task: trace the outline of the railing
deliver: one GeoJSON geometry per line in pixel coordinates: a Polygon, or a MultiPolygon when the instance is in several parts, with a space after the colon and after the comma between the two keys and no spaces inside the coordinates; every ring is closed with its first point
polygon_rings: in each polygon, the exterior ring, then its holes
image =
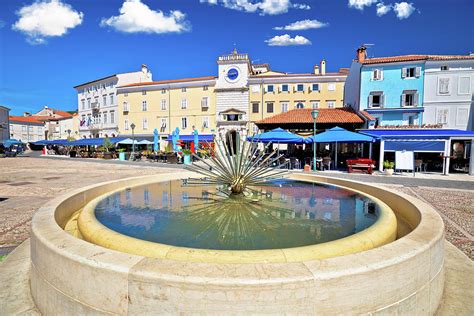
{"type": "Polygon", "coordinates": [[[99,108],[99,102],[94,102],[92,103],[91,104],[91,109],[94,110],[98,110],[99,108]]]}
{"type": "Polygon", "coordinates": [[[227,61],[244,60],[248,60],[248,54],[228,54],[230,55],[225,55],[219,56],[218,60],[221,61],[227,61]]]}

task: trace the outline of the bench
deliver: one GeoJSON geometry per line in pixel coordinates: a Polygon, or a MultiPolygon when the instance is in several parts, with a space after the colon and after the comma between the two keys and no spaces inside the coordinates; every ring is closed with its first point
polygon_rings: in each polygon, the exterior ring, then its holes
{"type": "Polygon", "coordinates": [[[375,167],[375,161],[371,159],[364,158],[360,158],[358,159],[350,159],[346,160],[346,161],[348,168],[348,172],[351,173],[355,171],[355,170],[363,172],[365,171],[369,174],[372,174],[375,167]]]}

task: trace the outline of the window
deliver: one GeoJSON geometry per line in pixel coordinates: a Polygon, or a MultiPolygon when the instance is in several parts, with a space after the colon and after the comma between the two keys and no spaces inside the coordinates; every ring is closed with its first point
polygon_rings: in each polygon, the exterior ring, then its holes
{"type": "Polygon", "coordinates": [[[281,102],[281,112],[287,112],[288,110],[288,102],[281,102]]]}
{"type": "Polygon", "coordinates": [[[450,79],[448,78],[438,78],[438,93],[441,94],[449,94],[450,92],[450,79]]]}
{"type": "Polygon", "coordinates": [[[296,109],[303,109],[304,107],[304,103],[300,102],[297,102],[296,107],[296,109]]]}
{"type": "Polygon", "coordinates": [[[128,97],[128,93],[124,93],[124,97],[128,97]]]}
{"type": "Polygon", "coordinates": [[[321,102],[317,101],[311,101],[311,105],[313,109],[318,109],[319,107],[319,103],[321,102]]]}
{"type": "Polygon", "coordinates": [[[209,106],[208,103],[208,99],[210,98],[206,97],[203,97],[201,101],[201,106],[202,110],[207,110],[209,106]]]}
{"type": "Polygon", "coordinates": [[[421,71],[421,67],[408,67],[406,68],[402,68],[402,78],[418,78],[420,75],[421,71]]]}
{"type": "Polygon", "coordinates": [[[252,93],[259,93],[260,91],[260,85],[252,85],[251,87],[252,93]]]}
{"type": "Polygon", "coordinates": [[[252,113],[259,113],[259,103],[255,102],[253,102],[252,105],[252,113]]]}
{"type": "Polygon", "coordinates": [[[281,87],[281,91],[284,92],[288,92],[289,90],[288,84],[283,84],[281,87]]]}
{"type": "Polygon", "coordinates": [[[148,128],[148,122],[147,118],[143,118],[142,121],[142,126],[143,130],[147,130],[148,128]]]}
{"type": "Polygon", "coordinates": [[[129,130],[129,123],[128,119],[125,119],[124,122],[124,128],[125,130],[129,130]]]}
{"type": "Polygon", "coordinates": [[[186,92],[187,91],[186,87],[184,87],[180,90],[183,92],[186,92]]]}
{"type": "Polygon", "coordinates": [[[207,86],[203,86],[203,90],[206,91],[208,90],[208,86],[206,85],[207,86]]]}
{"type": "Polygon", "coordinates": [[[271,102],[267,103],[266,102],[267,109],[267,113],[273,113],[274,110],[273,107],[274,104],[271,102]]]}
{"type": "Polygon", "coordinates": [[[202,127],[205,128],[209,128],[209,117],[203,117],[202,120],[202,127]]]}
{"type": "Polygon", "coordinates": [[[445,65],[443,66],[441,66],[441,71],[448,71],[449,70],[449,66],[445,65]]]}
{"type": "Polygon", "coordinates": [[[312,91],[319,91],[319,84],[312,84],[312,91]]]}
{"type": "Polygon", "coordinates": [[[142,101],[142,111],[147,111],[147,101],[142,101]]]}
{"type": "Polygon", "coordinates": [[[415,115],[409,115],[408,118],[408,124],[409,126],[413,126],[415,125],[415,121],[416,117],[415,115]]]}
{"type": "Polygon", "coordinates": [[[166,110],[167,108],[167,101],[166,99],[162,99],[161,102],[161,110],[166,110]]]}
{"type": "Polygon", "coordinates": [[[123,104],[123,112],[129,112],[129,106],[128,102],[124,101],[123,104]]]}
{"type": "Polygon", "coordinates": [[[106,106],[107,104],[107,99],[106,95],[103,95],[103,106],[106,106]]]}
{"type": "Polygon", "coordinates": [[[408,107],[417,106],[418,104],[418,94],[416,91],[410,90],[405,90],[401,97],[401,106],[404,107],[408,107]]]}
{"type": "Polygon", "coordinates": [[[147,91],[143,90],[142,93],[142,95],[147,95],[147,91]]]}
{"type": "Polygon", "coordinates": [[[328,91],[335,91],[336,89],[335,88],[335,84],[333,83],[329,83],[328,86],[328,91]]]}
{"type": "Polygon", "coordinates": [[[378,81],[383,79],[383,73],[381,69],[374,69],[372,72],[372,74],[371,79],[375,81],[378,81]]]}
{"type": "Polygon", "coordinates": [[[274,92],[274,86],[272,85],[267,85],[267,92],[272,93],[274,92]]]}
{"type": "Polygon", "coordinates": [[[27,127],[24,125],[22,125],[22,132],[26,132],[27,131],[27,127]]]}
{"type": "Polygon", "coordinates": [[[110,111],[110,122],[111,124],[115,124],[115,111],[110,111]]]}
{"type": "Polygon", "coordinates": [[[448,123],[448,121],[449,109],[445,108],[438,108],[437,111],[437,116],[436,120],[438,124],[443,124],[443,125],[448,123]]]}
{"type": "Polygon", "coordinates": [[[187,118],[183,117],[185,118],[182,118],[182,128],[183,130],[187,128],[187,118]]]}
{"type": "Polygon", "coordinates": [[[374,91],[376,92],[371,92],[368,98],[368,107],[371,108],[379,108],[384,106],[384,95],[382,91],[374,91]]]}
{"type": "Polygon", "coordinates": [[[103,112],[103,123],[106,124],[108,123],[108,114],[107,112],[103,112]]]}
{"type": "Polygon", "coordinates": [[[335,108],[335,101],[327,101],[326,104],[327,104],[327,108],[331,109],[335,108]]]}
{"type": "Polygon", "coordinates": [[[470,94],[471,92],[471,78],[469,77],[459,77],[458,92],[460,94],[470,94]]]}
{"type": "Polygon", "coordinates": [[[163,94],[167,93],[166,92],[166,89],[162,89],[161,92],[163,94]]]}
{"type": "Polygon", "coordinates": [[[85,110],[85,100],[81,100],[81,106],[82,110],[85,110]]]}
{"type": "Polygon", "coordinates": [[[114,94],[110,94],[110,105],[114,105],[114,94]]]}
{"type": "Polygon", "coordinates": [[[303,92],[304,90],[304,85],[302,84],[297,84],[296,89],[297,92],[303,92]]]}
{"type": "Polygon", "coordinates": [[[87,100],[88,109],[92,108],[91,107],[91,100],[89,97],[87,100]]]}
{"type": "Polygon", "coordinates": [[[161,118],[161,123],[160,128],[162,132],[166,129],[167,125],[167,118],[161,118]]]}
{"type": "Polygon", "coordinates": [[[181,109],[186,109],[187,107],[187,99],[182,99],[181,102],[181,109]]]}
{"type": "Polygon", "coordinates": [[[465,128],[465,126],[468,122],[469,118],[469,108],[457,108],[456,121],[456,125],[465,125],[461,128],[465,128]]]}

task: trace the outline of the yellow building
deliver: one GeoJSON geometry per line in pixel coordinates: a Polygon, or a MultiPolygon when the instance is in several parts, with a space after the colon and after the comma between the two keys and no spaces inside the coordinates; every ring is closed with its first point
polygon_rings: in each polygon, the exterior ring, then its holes
{"type": "Polygon", "coordinates": [[[124,136],[132,136],[132,122],[134,126],[134,136],[152,136],[155,127],[158,131],[161,139],[165,139],[178,126],[181,135],[191,135],[194,127],[200,135],[213,133],[216,123],[215,97],[214,95],[215,77],[206,77],[158,81],[146,83],[137,83],[119,87],[117,91],[118,101],[119,135],[124,136]]]}
{"type": "Polygon", "coordinates": [[[178,126],[181,135],[191,135],[194,127],[200,135],[214,135],[221,139],[238,137],[243,138],[256,132],[255,122],[295,108],[336,108],[343,107],[343,93],[347,72],[344,68],[335,73],[326,73],[326,62],[322,61],[320,66],[315,66],[312,73],[302,74],[294,74],[272,71],[268,64],[252,64],[248,54],[240,54],[235,50],[230,54],[218,56],[218,76],[136,83],[117,87],[118,107],[118,128],[120,136],[132,136],[131,127],[134,123],[134,135],[138,137],[151,137],[155,128],[159,131],[160,139],[166,139],[178,126]]]}

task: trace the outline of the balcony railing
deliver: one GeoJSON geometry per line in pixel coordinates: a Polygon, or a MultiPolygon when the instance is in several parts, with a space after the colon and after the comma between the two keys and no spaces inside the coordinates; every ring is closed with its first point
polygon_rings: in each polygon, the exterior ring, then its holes
{"type": "Polygon", "coordinates": [[[91,109],[94,110],[98,110],[100,106],[99,103],[100,102],[95,102],[91,103],[91,109]]]}

